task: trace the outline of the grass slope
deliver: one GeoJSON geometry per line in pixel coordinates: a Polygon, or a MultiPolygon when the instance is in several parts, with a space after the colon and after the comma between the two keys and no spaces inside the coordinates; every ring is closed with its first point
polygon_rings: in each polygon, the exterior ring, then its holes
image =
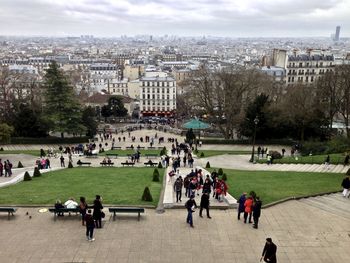
{"type": "Polygon", "coordinates": [[[26,154],[35,156],[39,157],[40,155],[40,150],[3,150],[5,151],[0,151],[1,156],[2,155],[9,154],[26,154]]]}
{"type": "MultiPolygon", "coordinates": [[[[288,156],[281,159],[277,159],[273,160],[273,163],[278,164],[276,163],[285,164],[322,164],[324,163],[327,156],[328,155],[315,155],[313,156],[304,156],[292,157],[288,156]]],[[[345,156],[346,155],[338,153],[340,154],[330,154],[330,163],[333,164],[343,164],[344,162],[345,156]]],[[[258,163],[266,163],[266,159],[265,158],[263,159],[257,160],[258,163]]]]}
{"type": "Polygon", "coordinates": [[[324,192],[341,190],[340,184],[344,176],[343,174],[333,173],[288,172],[266,171],[243,171],[224,169],[224,173],[226,173],[228,178],[227,182],[229,187],[229,193],[237,199],[244,192],[255,191],[261,198],[264,204],[266,204],[289,197],[294,197],[324,192]]]}
{"type": "Polygon", "coordinates": [[[60,199],[63,203],[70,197],[74,197],[78,201],[80,196],[85,196],[89,204],[93,201],[96,194],[102,195],[104,204],[141,205],[145,204],[152,205],[157,205],[162,185],[162,180],[165,169],[159,169],[161,182],[152,182],[153,169],[147,168],[115,168],[108,167],[104,168],[80,168],[66,169],[42,174],[41,177],[35,178],[31,181],[21,183],[0,189],[0,204],[54,204],[56,199],[60,199]],[[145,186],[149,186],[153,198],[153,202],[143,202],[141,199],[145,186]]]}
{"type": "Polygon", "coordinates": [[[251,151],[243,151],[235,150],[231,151],[223,150],[198,150],[198,153],[196,155],[200,158],[205,158],[213,156],[223,155],[225,154],[238,155],[247,154],[251,154],[251,151]],[[205,156],[201,157],[201,153],[205,154],[203,155],[205,156]]]}

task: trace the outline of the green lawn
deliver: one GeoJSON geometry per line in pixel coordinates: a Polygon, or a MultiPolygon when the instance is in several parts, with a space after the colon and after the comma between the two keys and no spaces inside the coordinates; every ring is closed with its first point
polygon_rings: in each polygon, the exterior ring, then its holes
{"type": "Polygon", "coordinates": [[[227,154],[238,155],[247,154],[251,154],[251,151],[239,151],[235,150],[231,151],[225,150],[198,150],[197,156],[200,158],[204,158],[214,156],[227,154]],[[203,156],[202,157],[202,152],[205,155],[203,156]]]}
{"type": "MultiPolygon", "coordinates": [[[[113,168],[109,167],[103,168],[80,168],[66,169],[42,174],[40,178],[35,178],[31,181],[22,182],[5,188],[0,188],[0,204],[21,204],[25,205],[32,204],[54,204],[55,200],[59,199],[64,203],[69,197],[73,197],[78,201],[80,196],[85,196],[89,204],[93,201],[96,194],[102,195],[104,204],[127,205],[142,205],[146,204],[156,206],[158,202],[162,186],[162,182],[152,182],[153,172],[154,169],[148,168],[113,168]],[[153,202],[146,202],[140,200],[143,193],[145,186],[149,186],[153,198],[153,202]]],[[[159,169],[161,181],[164,173],[164,169],[159,169]]]]}
{"type": "Polygon", "coordinates": [[[6,154],[26,154],[35,156],[39,157],[40,155],[40,150],[3,150],[5,151],[0,151],[0,153],[1,155],[6,154]]]}
{"type": "MultiPolygon", "coordinates": [[[[229,189],[229,193],[237,199],[244,192],[248,193],[253,190],[260,196],[263,201],[263,204],[267,204],[279,200],[289,197],[294,197],[331,191],[341,190],[340,184],[345,174],[331,173],[290,172],[256,171],[243,171],[224,169],[224,171],[227,175],[228,180],[227,181],[229,189]]],[[[213,168],[210,169],[212,172],[213,168]]]]}
{"type": "MultiPolygon", "coordinates": [[[[281,159],[275,159],[274,158],[273,163],[278,164],[276,163],[287,164],[322,164],[324,163],[327,156],[328,155],[315,155],[313,156],[304,156],[292,157],[288,156],[281,159]]],[[[345,155],[340,153],[336,154],[330,154],[330,163],[333,164],[343,164],[344,162],[345,155]]],[[[265,158],[263,159],[257,160],[258,163],[266,163],[266,159],[265,158]]]]}
{"type": "MultiPolygon", "coordinates": [[[[103,152],[98,155],[103,156],[104,156],[108,153],[109,154],[118,154],[118,156],[127,156],[129,154],[134,154],[135,152],[135,150],[129,149],[124,150],[120,149],[115,149],[117,150],[111,150],[103,152]]],[[[142,149],[140,150],[141,156],[145,156],[145,154],[156,154],[160,156],[160,152],[161,150],[152,149],[148,150],[142,150],[142,149]]]]}

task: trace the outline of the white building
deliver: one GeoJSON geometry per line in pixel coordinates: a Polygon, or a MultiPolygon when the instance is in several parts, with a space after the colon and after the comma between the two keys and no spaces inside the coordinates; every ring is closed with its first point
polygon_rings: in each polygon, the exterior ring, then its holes
{"type": "Polygon", "coordinates": [[[140,79],[140,106],[141,116],[167,116],[169,117],[174,115],[176,108],[176,80],[171,77],[158,77],[156,76],[150,77],[147,76],[140,79]]]}
{"type": "Polygon", "coordinates": [[[114,64],[106,63],[98,63],[90,65],[89,71],[90,81],[90,90],[94,92],[108,91],[109,86],[110,88],[110,83],[115,83],[120,77],[120,71],[118,65],[114,64]]]}

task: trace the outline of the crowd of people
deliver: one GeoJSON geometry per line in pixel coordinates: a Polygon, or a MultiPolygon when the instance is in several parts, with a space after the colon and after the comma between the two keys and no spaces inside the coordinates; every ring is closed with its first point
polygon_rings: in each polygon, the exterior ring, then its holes
{"type": "Polygon", "coordinates": [[[1,158],[0,160],[0,177],[4,176],[5,177],[11,177],[12,175],[12,169],[13,165],[9,160],[5,160],[3,164],[1,158]]]}

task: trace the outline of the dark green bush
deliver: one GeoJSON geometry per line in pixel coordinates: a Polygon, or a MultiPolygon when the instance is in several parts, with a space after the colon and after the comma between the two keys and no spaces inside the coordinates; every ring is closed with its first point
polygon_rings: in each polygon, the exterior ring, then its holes
{"type": "Polygon", "coordinates": [[[32,179],[28,172],[26,171],[24,175],[24,181],[28,181],[32,180],[32,179]]]}
{"type": "MultiPolygon", "coordinates": [[[[201,140],[203,144],[231,144],[235,145],[240,144],[246,144],[251,145],[252,143],[253,142],[249,139],[245,140],[240,140],[222,139],[205,139],[201,140]]],[[[289,139],[278,139],[272,140],[273,139],[269,140],[260,141],[262,140],[256,140],[256,144],[265,145],[286,145],[291,146],[289,145],[294,145],[297,143],[293,140],[289,139]]]]}
{"type": "Polygon", "coordinates": [[[159,182],[160,181],[160,177],[159,172],[157,168],[155,168],[153,174],[153,182],[159,182]]]}
{"type": "Polygon", "coordinates": [[[226,173],[223,173],[222,178],[223,181],[227,181],[227,177],[226,173]]]}
{"type": "Polygon", "coordinates": [[[23,168],[24,166],[23,165],[19,160],[17,167],[18,168],[23,168]]]}
{"type": "Polygon", "coordinates": [[[1,146],[0,151],[4,151],[3,146],[2,148],[1,146]]]}
{"type": "Polygon", "coordinates": [[[201,158],[205,156],[203,152],[201,152],[200,156],[201,158]]]}
{"type": "Polygon", "coordinates": [[[221,175],[223,175],[223,169],[221,168],[218,169],[218,173],[219,177],[221,175]]]}
{"type": "Polygon", "coordinates": [[[167,153],[166,147],[162,147],[164,148],[160,151],[160,156],[166,155],[167,153]]]}
{"type": "Polygon", "coordinates": [[[163,163],[159,162],[157,167],[161,169],[162,168],[163,168],[162,164],[163,163]]]}
{"type": "Polygon", "coordinates": [[[350,167],[346,173],[346,175],[350,175],[350,167]]]}
{"type": "Polygon", "coordinates": [[[68,164],[68,168],[73,168],[73,166],[72,162],[69,162],[68,164]]]}
{"type": "Polygon", "coordinates": [[[148,187],[145,187],[141,200],[143,201],[147,201],[149,202],[153,201],[153,200],[152,196],[148,187]]]}
{"type": "Polygon", "coordinates": [[[303,156],[306,156],[312,153],[312,155],[330,154],[335,153],[342,153],[346,152],[350,150],[350,140],[345,137],[336,137],[331,140],[326,142],[306,142],[302,145],[301,152],[303,156]]]}
{"type": "Polygon", "coordinates": [[[35,167],[34,170],[33,176],[36,177],[40,177],[41,175],[40,171],[39,171],[38,167],[35,167]]]}
{"type": "Polygon", "coordinates": [[[210,165],[209,160],[206,164],[206,168],[210,168],[210,165]]]}
{"type": "Polygon", "coordinates": [[[269,153],[272,157],[274,159],[282,159],[282,154],[277,151],[270,151],[269,153]]]}

